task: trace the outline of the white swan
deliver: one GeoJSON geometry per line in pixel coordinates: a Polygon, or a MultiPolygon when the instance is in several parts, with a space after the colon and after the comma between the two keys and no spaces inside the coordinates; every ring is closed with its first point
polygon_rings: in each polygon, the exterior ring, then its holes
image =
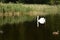
{"type": "Polygon", "coordinates": [[[42,24],[44,24],[46,21],[47,20],[43,17],[42,16],[39,20],[39,16],[37,16],[37,27],[39,27],[39,23],[42,24]]]}

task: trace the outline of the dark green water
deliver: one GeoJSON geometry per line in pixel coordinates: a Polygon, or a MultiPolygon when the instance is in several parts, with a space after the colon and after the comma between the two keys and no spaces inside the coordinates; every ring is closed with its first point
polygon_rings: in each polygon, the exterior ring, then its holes
{"type": "MultiPolygon", "coordinates": [[[[56,14],[57,15],[52,15],[42,16],[43,17],[47,18],[46,19],[46,23],[42,25],[41,23],[38,29],[36,23],[36,19],[31,21],[26,21],[22,23],[22,22],[16,24],[16,23],[11,24],[7,23],[1,26],[0,30],[3,30],[4,33],[2,35],[0,32],[0,40],[60,40],[60,33],[59,31],[59,35],[54,36],[53,34],[52,36],[52,32],[59,30],[60,32],[60,15],[56,14]]],[[[41,17],[41,16],[40,16],[40,17],[41,17]]]]}

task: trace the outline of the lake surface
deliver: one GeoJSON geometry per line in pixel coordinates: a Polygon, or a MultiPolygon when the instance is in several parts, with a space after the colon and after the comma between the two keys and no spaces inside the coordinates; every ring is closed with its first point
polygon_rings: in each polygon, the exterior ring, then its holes
{"type": "Polygon", "coordinates": [[[7,23],[1,26],[0,30],[4,31],[2,32],[4,33],[0,33],[0,40],[60,40],[60,32],[59,33],[58,35],[53,35],[52,33],[57,31],[58,29],[60,31],[60,16],[58,15],[52,16],[49,15],[45,16],[39,16],[41,17],[45,17],[46,19],[46,23],[44,24],[39,24],[39,27],[37,27],[37,20],[36,19],[31,21],[26,21],[22,23],[23,22],[15,23],[11,24],[7,23]]]}

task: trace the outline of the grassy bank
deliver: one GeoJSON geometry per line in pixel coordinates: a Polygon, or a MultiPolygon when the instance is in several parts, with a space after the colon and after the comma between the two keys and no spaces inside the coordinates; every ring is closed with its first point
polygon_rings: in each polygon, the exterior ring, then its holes
{"type": "Polygon", "coordinates": [[[0,3],[0,13],[2,13],[0,16],[4,14],[4,15],[8,15],[9,14],[11,16],[10,14],[12,13],[12,15],[15,14],[31,14],[32,15],[36,14],[39,15],[37,14],[41,15],[50,14],[55,14],[60,12],[60,5],[47,5],[35,4],[15,4],[11,3],[7,4],[0,3]]]}
{"type": "Polygon", "coordinates": [[[35,18],[36,18],[37,15],[43,15],[41,16],[46,15],[52,14],[50,15],[54,14],[52,15],[59,14],[60,12],[60,5],[47,5],[35,4],[15,4],[11,3],[7,4],[0,3],[0,24],[13,23],[23,22],[33,20],[35,18]]]}

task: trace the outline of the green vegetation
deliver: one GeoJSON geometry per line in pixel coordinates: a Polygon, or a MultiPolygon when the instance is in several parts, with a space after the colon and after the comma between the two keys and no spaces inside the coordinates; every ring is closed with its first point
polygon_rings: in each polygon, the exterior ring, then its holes
{"type": "Polygon", "coordinates": [[[24,4],[12,4],[14,3],[4,4],[0,3],[0,12],[4,12],[2,13],[9,12],[23,12],[30,11],[31,8],[26,7],[22,6],[24,4]]]}
{"type": "Polygon", "coordinates": [[[0,2],[7,3],[11,2],[14,3],[22,3],[33,4],[52,4],[50,5],[60,4],[60,0],[0,0],[0,2]]]}
{"type": "Polygon", "coordinates": [[[60,5],[45,5],[33,4],[35,5],[31,4],[12,4],[14,3],[4,4],[0,3],[0,24],[12,23],[16,23],[23,22],[33,19],[38,15],[44,15],[55,14],[53,15],[58,14],[60,13],[60,5]]]}

